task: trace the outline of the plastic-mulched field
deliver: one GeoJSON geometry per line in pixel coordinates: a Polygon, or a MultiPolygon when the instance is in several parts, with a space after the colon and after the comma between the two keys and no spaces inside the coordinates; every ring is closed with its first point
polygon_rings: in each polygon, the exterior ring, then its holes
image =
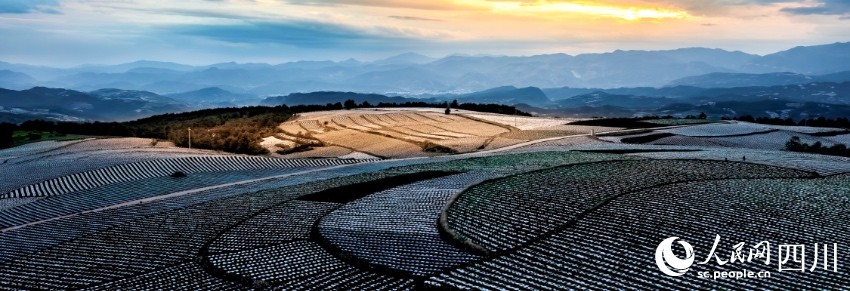
{"type": "MultiPolygon", "coordinates": [[[[101,212],[85,213],[64,219],[46,222],[0,233],[0,243],[6,247],[0,253],[0,262],[5,266],[0,275],[0,287],[16,289],[60,289],[92,287],[109,282],[134,283],[136,287],[149,286],[140,276],[149,276],[150,280],[166,280],[185,271],[185,263],[195,261],[200,248],[243,219],[269,207],[302,195],[326,189],[389,176],[426,170],[455,169],[479,169],[483,167],[494,169],[521,170],[561,163],[564,153],[537,153],[469,159],[431,165],[423,164],[451,160],[446,158],[369,163],[270,180],[208,190],[194,194],[165,199],[101,212]],[[92,272],[77,272],[81,268],[90,268],[92,272]],[[45,264],[51,264],[49,271],[44,269],[45,264]]],[[[217,289],[215,280],[184,282],[188,289],[217,289]],[[215,285],[197,285],[206,282],[215,285]]],[[[123,187],[126,192],[134,187],[123,187]]]]}
{"type": "MultiPolygon", "coordinates": [[[[155,146],[150,145],[151,140],[138,138],[112,138],[108,139],[93,139],[64,142],[40,142],[31,145],[45,144],[37,150],[31,151],[24,155],[0,158],[3,162],[0,167],[3,172],[14,173],[4,177],[0,182],[0,193],[6,193],[25,186],[68,175],[126,164],[165,159],[212,156],[230,156],[210,151],[202,151],[177,148],[162,141],[155,146]]],[[[0,150],[0,154],[17,151],[30,145],[25,145],[9,149],[0,150]]]]}
{"type": "Polygon", "coordinates": [[[568,227],[507,254],[430,278],[426,283],[435,286],[468,289],[534,290],[573,289],[624,289],[801,290],[842,290],[850,284],[850,274],[843,263],[849,255],[850,232],[845,223],[850,216],[850,175],[832,177],[801,179],[739,179],[685,182],[659,186],[630,193],[599,207],[568,227]],[[693,245],[696,262],[684,276],[673,277],[662,274],[655,263],[655,249],[664,239],[677,236],[693,245]],[[722,277],[716,280],[700,278],[697,272],[745,271],[772,273],[770,278],[731,279],[722,277]],[[762,240],[770,243],[769,264],[765,264],[766,257],[753,258],[748,255],[762,240]],[[781,245],[800,245],[806,246],[804,259],[798,253],[781,255],[781,245]],[[729,261],[738,243],[743,243],[740,261],[729,261]],[[717,235],[721,237],[715,258],[709,256],[717,235]],[[780,272],[779,263],[785,263],[785,270],[780,272]],[[723,259],[725,266],[716,262],[723,259]]]}
{"type": "Polygon", "coordinates": [[[661,132],[668,132],[673,134],[686,136],[705,137],[724,136],[741,135],[766,132],[770,131],[779,130],[808,134],[826,132],[840,131],[843,129],[833,128],[826,128],[799,126],[785,126],[761,124],[737,121],[733,123],[719,123],[700,125],[682,127],[670,129],[658,130],[661,132]]]}
{"type": "Polygon", "coordinates": [[[777,166],[809,171],[816,172],[822,175],[831,175],[850,172],[850,158],[844,157],[782,151],[755,150],[730,148],[705,148],[695,151],[676,151],[642,152],[634,153],[629,155],[639,156],[656,159],[687,159],[743,161],[752,163],[777,166]]]}
{"type": "Polygon", "coordinates": [[[463,252],[442,240],[435,224],[443,207],[453,195],[470,186],[500,175],[490,172],[474,171],[410,184],[375,193],[339,208],[324,218],[319,225],[320,232],[325,239],[339,249],[376,265],[408,272],[416,276],[422,276],[480,258],[478,256],[463,252]]]}
{"type": "MultiPolygon", "coordinates": [[[[244,156],[202,156],[168,159],[162,159],[118,165],[64,176],[19,188],[3,195],[0,198],[36,197],[53,196],[110,184],[118,183],[149,178],[168,176],[177,171],[188,173],[214,172],[221,171],[238,171],[258,169],[278,169],[316,167],[349,164],[361,162],[356,160],[327,159],[290,160],[244,156]]],[[[27,176],[29,172],[18,172],[17,176],[27,176]]]]}
{"type": "Polygon", "coordinates": [[[720,146],[734,148],[773,150],[786,150],[785,143],[795,136],[801,138],[801,143],[813,144],[820,141],[823,146],[831,146],[837,142],[827,137],[818,137],[796,132],[782,130],[772,131],[773,132],[757,133],[740,136],[700,137],[676,136],[662,138],[647,144],[668,145],[698,146],[702,145],[713,146],[720,146]]]}
{"type": "MultiPolygon", "coordinates": [[[[45,290],[93,287],[108,283],[130,284],[135,289],[151,286],[153,281],[168,280],[185,269],[187,263],[194,264],[201,248],[232,226],[269,207],[316,191],[382,177],[396,175],[398,171],[380,171],[390,166],[403,166],[408,162],[398,162],[385,165],[372,165],[368,164],[244,185],[210,190],[198,195],[187,195],[99,213],[92,213],[0,233],[0,239],[5,247],[0,255],[3,267],[0,271],[0,288],[45,290]]],[[[221,282],[204,272],[204,279],[197,281],[183,280],[174,289],[216,290],[221,282]]]]}
{"type": "Polygon", "coordinates": [[[603,202],[630,191],[669,183],[698,180],[717,179],[773,177],[812,177],[810,173],[781,168],[751,164],[711,161],[681,160],[652,160],[648,161],[618,161],[593,163],[561,167],[489,181],[470,188],[464,192],[448,207],[446,217],[448,225],[459,239],[491,253],[497,253],[513,249],[562,227],[582,213],[603,202]]]}
{"type": "MultiPolygon", "coordinates": [[[[218,290],[258,288],[277,290],[309,289],[404,290],[428,287],[469,287],[475,289],[546,290],[569,288],[579,289],[627,289],[661,285],[680,289],[695,285],[690,280],[666,281],[643,251],[649,247],[649,257],[657,245],[652,228],[646,229],[633,215],[658,214],[657,221],[671,221],[664,212],[653,211],[669,197],[679,197],[668,212],[698,213],[684,222],[695,227],[706,220],[725,227],[741,220],[735,211],[722,211],[726,198],[760,210],[770,208],[774,212],[759,212],[747,227],[831,226],[812,222],[820,217],[846,221],[846,211],[821,211],[797,221],[774,209],[809,211],[820,209],[822,205],[846,205],[845,201],[832,196],[846,187],[846,177],[815,178],[812,174],[794,170],[732,162],[690,161],[648,161],[639,157],[610,154],[567,152],[535,152],[463,159],[450,157],[362,164],[213,190],[97,213],[91,213],[0,233],[0,245],[9,246],[0,251],[0,289],[123,289],[218,290]],[[577,222],[557,226],[537,236],[516,236],[513,229],[487,228],[506,241],[519,237],[528,241],[496,252],[486,258],[468,253],[465,264],[442,265],[438,270],[425,270],[405,259],[412,251],[435,250],[426,246],[456,247],[458,255],[467,252],[458,241],[442,236],[443,242],[428,241],[417,249],[412,243],[417,239],[407,233],[431,233],[438,228],[439,202],[461,191],[461,187],[491,178],[538,177],[543,173],[554,175],[525,180],[541,182],[537,189],[521,182],[504,184],[505,191],[526,194],[513,196],[550,209],[559,204],[588,207],[577,222]],[[456,171],[465,173],[431,179],[400,186],[349,202],[322,202],[299,199],[313,193],[425,171],[456,171]],[[749,181],[761,181],[760,177],[787,177],[765,181],[776,189],[791,188],[800,190],[786,195],[742,196],[749,181]],[[611,248],[583,249],[598,237],[599,243],[630,243],[631,228],[648,238],[636,237],[630,253],[611,248]],[[589,194],[563,191],[534,192],[547,187],[573,189],[559,181],[565,177],[567,181],[587,181],[589,194]],[[835,188],[825,188],[817,203],[803,195],[820,181],[835,181],[835,188]],[[667,187],[682,190],[679,196],[640,193],[667,187]],[[578,197],[604,196],[621,191],[632,191],[613,195],[608,202],[578,201],[578,197]],[[623,255],[629,266],[605,265],[605,258],[623,255]],[[641,190],[638,186],[643,178],[650,184],[665,180],[674,183],[641,190]],[[586,235],[575,231],[588,219],[587,236],[574,239],[562,235],[586,235]],[[723,183],[745,181],[725,188],[713,185],[693,186],[689,183],[723,183]],[[334,240],[337,230],[353,231],[354,235],[334,240]],[[357,232],[384,236],[384,241],[357,235],[357,232]],[[810,183],[786,187],[774,181],[810,183]],[[407,193],[417,193],[430,199],[415,199],[407,193]],[[702,212],[691,211],[691,204],[707,209],[702,212]],[[611,219],[611,228],[597,219],[611,219]],[[729,189],[728,196],[711,194],[729,189]],[[720,210],[716,218],[701,218],[720,210]],[[689,179],[728,179],[688,182],[689,179]],[[375,224],[367,224],[368,217],[375,217],[375,224]],[[398,252],[388,252],[399,243],[398,252]],[[577,260],[585,265],[569,265],[577,260]],[[589,265],[601,260],[599,267],[589,265]]],[[[516,214],[505,214],[506,207],[475,204],[484,212],[492,211],[491,219],[500,219],[499,215],[527,214],[521,219],[538,226],[552,225],[564,215],[534,215],[534,207],[515,207],[516,214]]],[[[802,278],[792,285],[763,285],[781,290],[801,286],[833,288],[848,276],[842,274],[825,276],[817,282],[802,278]]],[[[679,235],[694,243],[703,241],[687,226],[679,235]]],[[[848,237],[844,229],[811,232],[819,235],[848,237]]],[[[729,289],[754,288],[733,282],[719,287],[729,289]]],[[[437,262],[448,252],[424,253],[437,262]]],[[[488,186],[489,181],[469,189],[488,186]]]]}
{"type": "Polygon", "coordinates": [[[659,130],[659,132],[666,132],[678,135],[700,137],[724,136],[750,134],[775,130],[775,129],[766,127],[759,124],[746,123],[742,122],[736,123],[720,123],[700,125],[690,126],[659,130]]]}
{"type": "Polygon", "coordinates": [[[87,140],[71,140],[69,141],[47,141],[31,143],[10,148],[0,150],[0,159],[6,160],[12,158],[31,155],[51,150],[69,145],[86,141],[87,140]]]}

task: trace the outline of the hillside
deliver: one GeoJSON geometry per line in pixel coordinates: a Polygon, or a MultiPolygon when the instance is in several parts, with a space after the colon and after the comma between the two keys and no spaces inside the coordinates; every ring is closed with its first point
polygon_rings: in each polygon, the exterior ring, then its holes
{"type": "Polygon", "coordinates": [[[529,141],[560,136],[588,134],[592,131],[600,132],[614,129],[589,126],[566,126],[567,120],[506,115],[454,109],[451,114],[446,114],[439,108],[378,108],[370,109],[313,112],[300,114],[297,118],[282,124],[279,128],[284,132],[274,137],[288,141],[291,148],[300,144],[313,146],[315,153],[307,152],[296,156],[309,156],[326,152],[352,151],[378,157],[389,158],[438,155],[448,153],[464,153],[497,148],[529,141]],[[319,144],[325,147],[314,147],[319,144]]]}
{"type": "Polygon", "coordinates": [[[751,74],[735,73],[714,73],[703,75],[686,77],[672,81],[665,86],[669,87],[682,86],[689,86],[705,88],[723,88],[746,87],[766,87],[784,85],[793,85],[826,82],[841,83],[850,81],[850,71],[846,71],[824,75],[808,75],[784,72],[784,73],[751,74]]]}
{"type": "Polygon", "coordinates": [[[0,106],[7,108],[17,108],[32,115],[50,116],[54,114],[66,115],[76,119],[81,119],[109,121],[134,119],[159,114],[186,111],[192,109],[171,99],[147,92],[139,91],[131,91],[112,89],[104,89],[88,93],[71,90],[36,87],[31,89],[19,91],[0,89],[0,106]]]}
{"type": "Polygon", "coordinates": [[[189,103],[198,108],[232,107],[247,106],[257,105],[262,100],[255,95],[249,94],[241,94],[235,93],[216,87],[210,87],[202,89],[188,92],[166,95],[167,97],[189,103]]]}

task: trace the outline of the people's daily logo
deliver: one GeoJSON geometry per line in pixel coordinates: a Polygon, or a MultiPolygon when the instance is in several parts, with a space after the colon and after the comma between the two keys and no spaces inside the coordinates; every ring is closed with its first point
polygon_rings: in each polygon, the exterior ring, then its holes
{"type": "MultiPolygon", "coordinates": [[[[775,265],[780,273],[791,271],[810,273],[821,271],[838,272],[838,244],[816,243],[812,245],[798,244],[773,244],[768,241],[763,241],[750,245],[745,242],[734,244],[731,249],[723,250],[721,246],[721,236],[717,234],[714,243],[704,260],[695,264],[704,265],[714,262],[717,266],[744,264],[743,268],[752,268],[757,269],[752,271],[745,269],[738,271],[720,271],[708,272],[703,270],[696,272],[698,277],[716,279],[731,278],[735,279],[762,278],[771,278],[771,273],[758,265],[766,266],[775,265]]],[[[659,269],[663,274],[674,277],[684,276],[695,263],[695,253],[692,245],[678,237],[671,237],[662,241],[655,250],[655,261],[659,269]],[[684,249],[684,257],[679,257],[673,252],[674,243],[680,244],[684,249]]]]}
{"type": "Polygon", "coordinates": [[[678,242],[685,250],[685,258],[678,258],[673,252],[672,248],[678,237],[672,237],[663,240],[656,250],[655,256],[656,264],[663,273],[670,276],[681,276],[685,274],[693,263],[695,258],[692,246],[687,242],[683,240],[679,240],[678,242]]]}

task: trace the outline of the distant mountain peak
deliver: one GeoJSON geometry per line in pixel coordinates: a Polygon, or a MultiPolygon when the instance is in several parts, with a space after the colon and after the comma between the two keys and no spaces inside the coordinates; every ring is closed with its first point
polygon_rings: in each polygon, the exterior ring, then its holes
{"type": "Polygon", "coordinates": [[[381,60],[375,61],[375,63],[386,64],[423,64],[431,62],[438,59],[412,52],[408,52],[381,60]]]}

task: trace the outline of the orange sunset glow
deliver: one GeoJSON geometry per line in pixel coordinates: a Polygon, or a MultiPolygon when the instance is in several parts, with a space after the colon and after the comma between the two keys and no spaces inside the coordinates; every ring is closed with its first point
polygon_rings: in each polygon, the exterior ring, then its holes
{"type": "Polygon", "coordinates": [[[850,5],[835,0],[777,1],[749,0],[722,1],[672,0],[430,0],[192,0],[180,1],[158,0],[115,1],[99,0],[12,0],[0,4],[0,33],[5,37],[0,52],[8,60],[37,64],[63,63],[70,66],[88,62],[124,62],[146,57],[186,62],[207,63],[225,61],[254,62],[281,62],[304,59],[325,60],[370,60],[412,51],[432,56],[463,54],[512,55],[605,53],[619,49],[660,50],[688,47],[707,47],[761,54],[768,54],[799,45],[810,45],[845,41],[850,32],[850,5]],[[34,51],[32,47],[43,48],[64,47],[60,52],[53,50],[34,51]]]}
{"type": "Polygon", "coordinates": [[[552,3],[544,0],[535,2],[493,2],[493,7],[495,12],[503,12],[508,13],[525,12],[536,13],[543,12],[566,13],[574,13],[602,17],[610,17],[628,20],[674,18],[679,19],[691,17],[687,11],[675,10],[653,7],[616,6],[600,2],[587,2],[583,1],[569,2],[560,2],[552,3]]]}

